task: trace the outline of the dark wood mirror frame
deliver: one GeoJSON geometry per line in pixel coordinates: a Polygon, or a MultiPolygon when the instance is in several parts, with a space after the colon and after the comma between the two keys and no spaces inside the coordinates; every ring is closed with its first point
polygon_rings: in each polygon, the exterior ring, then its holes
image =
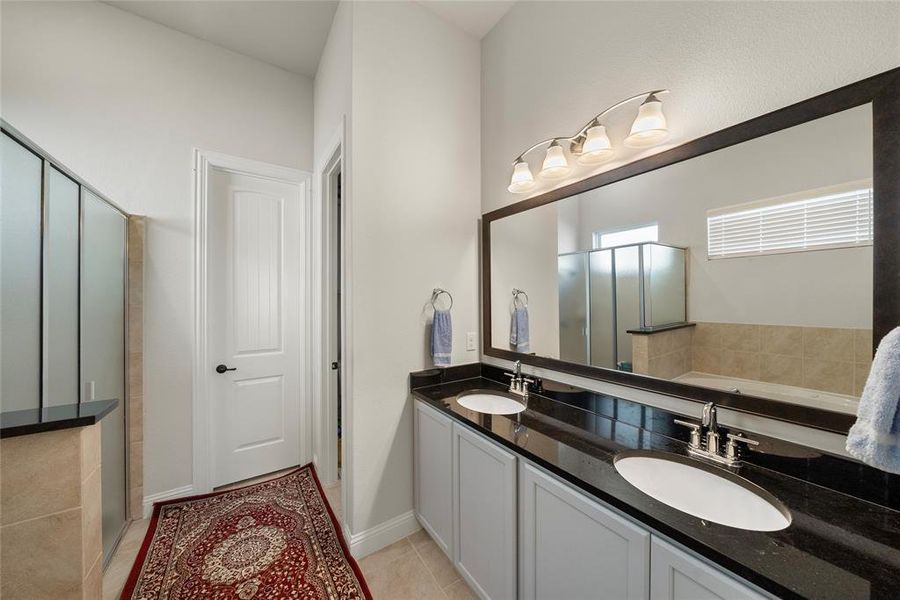
{"type": "Polygon", "coordinates": [[[874,238],[873,247],[873,343],[875,348],[884,335],[900,324],[900,67],[891,70],[707,135],[662,152],[484,214],[482,218],[482,323],[484,355],[509,360],[519,360],[524,364],[651,391],[699,402],[712,402],[730,409],[845,435],[856,418],[851,415],[701,387],[630,373],[494,348],[491,337],[491,225],[494,221],[591,190],[868,103],[872,103],[873,119],[874,238]]]}

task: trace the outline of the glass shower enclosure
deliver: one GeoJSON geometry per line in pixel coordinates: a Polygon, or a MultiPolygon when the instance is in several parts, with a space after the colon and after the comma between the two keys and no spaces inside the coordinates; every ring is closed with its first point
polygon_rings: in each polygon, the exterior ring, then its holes
{"type": "Polygon", "coordinates": [[[686,321],[686,249],[654,242],[558,255],[560,358],[566,361],[619,370],[630,371],[632,367],[631,330],[645,330],[686,321]]]}
{"type": "Polygon", "coordinates": [[[126,214],[95,192],[3,122],[0,167],[0,331],[0,411],[28,410],[105,399],[119,399],[117,409],[101,421],[102,524],[104,561],[110,557],[126,523],[127,470],[126,465],[126,287],[127,283],[126,214]]]}

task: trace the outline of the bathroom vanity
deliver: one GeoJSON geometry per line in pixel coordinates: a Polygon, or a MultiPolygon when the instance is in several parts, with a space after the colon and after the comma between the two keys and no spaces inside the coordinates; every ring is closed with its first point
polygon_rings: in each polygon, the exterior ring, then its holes
{"type": "Polygon", "coordinates": [[[797,446],[750,434],[761,441],[766,452],[746,452],[744,465],[726,470],[770,493],[789,515],[789,526],[776,531],[755,531],[730,527],[692,516],[652,498],[627,482],[613,465],[617,457],[638,450],[678,455],[688,462],[688,430],[673,422],[685,417],[633,402],[547,381],[527,399],[527,410],[511,415],[488,414],[467,408],[460,403],[472,389],[503,394],[509,386],[501,368],[477,364],[411,374],[415,435],[415,509],[419,521],[475,591],[483,598],[737,599],[752,598],[890,598],[900,586],[900,516],[897,492],[899,478],[797,446]],[[844,494],[826,487],[825,469],[843,485],[844,494]]]}

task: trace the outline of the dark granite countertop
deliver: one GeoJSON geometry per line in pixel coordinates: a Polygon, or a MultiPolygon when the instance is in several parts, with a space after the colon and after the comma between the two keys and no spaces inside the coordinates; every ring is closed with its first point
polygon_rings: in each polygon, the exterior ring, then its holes
{"type": "Polygon", "coordinates": [[[827,466],[834,479],[844,479],[853,462],[822,455],[815,450],[748,433],[763,442],[764,454],[753,454],[737,473],[772,493],[788,507],[794,519],[788,528],[775,532],[746,531],[704,521],[670,507],[644,494],[621,477],[612,465],[615,454],[626,449],[650,449],[687,455],[682,430],[670,422],[678,416],[663,410],[545,380],[542,393],[531,395],[527,410],[519,415],[488,415],[468,410],[456,403],[455,395],[471,389],[506,390],[498,381],[501,370],[476,364],[444,372],[426,371],[410,375],[413,395],[601,500],[773,594],[783,598],[850,599],[897,598],[900,593],[900,513],[896,505],[897,476],[872,474],[870,468],[859,465],[852,485],[845,481],[835,482],[872,498],[874,502],[811,482],[828,476],[815,471],[827,466]],[[801,473],[796,465],[805,465],[801,473]]]}
{"type": "Polygon", "coordinates": [[[111,399],[48,407],[41,409],[29,409],[4,412],[0,413],[0,438],[5,438],[57,430],[88,426],[95,424],[112,411],[118,404],[118,399],[111,399]]]}

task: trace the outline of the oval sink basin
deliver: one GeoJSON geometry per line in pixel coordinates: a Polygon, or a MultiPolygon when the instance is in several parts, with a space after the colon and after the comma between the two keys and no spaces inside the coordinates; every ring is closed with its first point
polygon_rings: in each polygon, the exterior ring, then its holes
{"type": "Polygon", "coordinates": [[[641,451],[629,451],[618,454],[614,462],[615,469],[630,483],[646,494],[672,507],[701,519],[728,526],[746,530],[765,531],[777,531],[790,526],[791,518],[789,510],[771,494],[750,481],[731,473],[679,455],[659,452],[641,451]]]}
{"type": "Polygon", "coordinates": [[[486,414],[504,415],[515,414],[522,412],[526,409],[524,404],[511,395],[505,395],[501,393],[488,391],[474,391],[461,394],[457,396],[457,400],[458,404],[467,409],[486,414]]]}

